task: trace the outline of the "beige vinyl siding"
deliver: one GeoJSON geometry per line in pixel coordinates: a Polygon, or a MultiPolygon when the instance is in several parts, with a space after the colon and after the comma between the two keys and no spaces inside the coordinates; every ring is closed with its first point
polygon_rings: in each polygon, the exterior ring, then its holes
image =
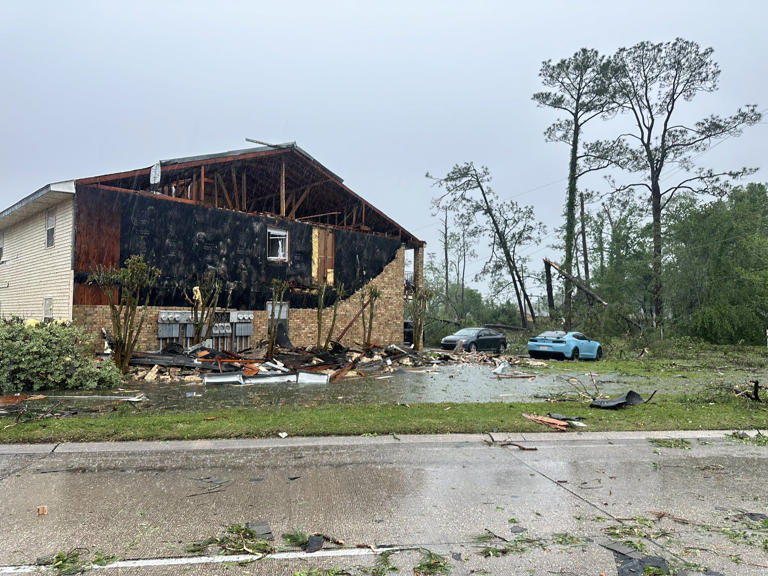
{"type": "Polygon", "coordinates": [[[43,209],[24,220],[3,230],[3,262],[0,266],[0,317],[16,316],[43,320],[45,299],[52,298],[52,314],[55,319],[72,320],[73,284],[72,257],[73,227],[73,197],[52,206],[55,210],[54,245],[47,248],[47,228],[46,217],[49,209],[43,209]]]}

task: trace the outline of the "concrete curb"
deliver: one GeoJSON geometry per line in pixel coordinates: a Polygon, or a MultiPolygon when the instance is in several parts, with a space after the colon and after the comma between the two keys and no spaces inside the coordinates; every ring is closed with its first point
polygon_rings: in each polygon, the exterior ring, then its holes
{"type": "MultiPolygon", "coordinates": [[[[671,431],[613,432],[577,432],[507,433],[423,435],[389,435],[373,437],[349,436],[279,438],[212,440],[104,442],[47,444],[0,444],[0,455],[40,455],[49,453],[62,454],[95,453],[115,452],[119,453],[136,452],[148,453],[153,452],[244,450],[307,447],[350,446],[373,446],[407,444],[452,444],[473,443],[485,440],[560,444],[578,442],[593,442],[639,440],[655,438],[722,439],[733,430],[675,430],[671,431]]],[[[768,435],[768,431],[762,430],[762,434],[768,435]]],[[[753,436],[756,431],[747,431],[753,436]]]]}

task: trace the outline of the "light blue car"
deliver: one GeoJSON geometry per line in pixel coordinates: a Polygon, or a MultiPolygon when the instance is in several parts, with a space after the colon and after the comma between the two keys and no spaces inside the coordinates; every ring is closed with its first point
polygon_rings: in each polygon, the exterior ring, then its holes
{"type": "Polygon", "coordinates": [[[583,334],[579,332],[547,331],[535,337],[531,337],[528,342],[528,353],[533,358],[558,358],[576,360],[580,358],[585,359],[601,360],[603,352],[599,341],[591,340],[583,334]]]}

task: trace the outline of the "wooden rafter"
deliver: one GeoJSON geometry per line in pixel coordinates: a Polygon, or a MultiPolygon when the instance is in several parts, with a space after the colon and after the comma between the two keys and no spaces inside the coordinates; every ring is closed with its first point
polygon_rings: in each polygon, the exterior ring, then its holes
{"type": "Polygon", "coordinates": [[[233,209],[233,205],[232,201],[229,196],[228,192],[222,178],[218,172],[215,177],[219,187],[223,193],[229,209],[233,209]]]}
{"type": "MultiPolygon", "coordinates": [[[[239,211],[241,210],[240,203],[237,181],[234,166],[231,166],[232,181],[233,187],[233,194],[235,209],[239,211]]],[[[245,212],[245,208],[244,204],[242,208],[245,212]]]]}
{"type": "Polygon", "coordinates": [[[242,181],[241,185],[242,195],[242,204],[245,211],[248,211],[247,207],[246,180],[246,170],[244,166],[242,173],[242,181]]]}
{"type": "Polygon", "coordinates": [[[205,201],[205,166],[200,166],[200,201],[203,202],[205,201]]]}
{"type": "Polygon", "coordinates": [[[289,214],[288,213],[288,218],[295,218],[296,212],[299,207],[300,207],[307,197],[309,193],[311,186],[307,186],[301,196],[295,201],[289,214]]]}
{"type": "Polygon", "coordinates": [[[338,211],[329,211],[331,212],[327,212],[308,216],[306,216],[296,219],[299,220],[306,220],[318,218],[333,215],[338,215],[342,213],[338,211]]]}
{"type": "Polygon", "coordinates": [[[286,164],[284,156],[281,160],[280,190],[280,215],[285,218],[286,212],[286,189],[285,185],[286,175],[286,164]]]}

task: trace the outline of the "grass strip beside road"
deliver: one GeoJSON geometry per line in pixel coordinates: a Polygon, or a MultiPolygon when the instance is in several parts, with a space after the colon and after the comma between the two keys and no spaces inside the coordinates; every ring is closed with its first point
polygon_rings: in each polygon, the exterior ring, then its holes
{"type": "Polygon", "coordinates": [[[548,412],[584,417],[587,427],[574,429],[580,431],[627,431],[724,429],[747,430],[768,428],[768,405],[749,404],[737,399],[713,403],[689,401],[681,397],[657,397],[652,403],[618,410],[600,410],[579,402],[443,404],[323,406],[319,407],[258,407],[196,412],[141,410],[126,406],[107,414],[16,421],[11,417],[0,418],[0,443],[13,443],[250,438],[274,437],[281,432],[299,436],[417,434],[507,432],[547,432],[549,428],[522,418],[522,412],[544,415],[548,412]]]}

